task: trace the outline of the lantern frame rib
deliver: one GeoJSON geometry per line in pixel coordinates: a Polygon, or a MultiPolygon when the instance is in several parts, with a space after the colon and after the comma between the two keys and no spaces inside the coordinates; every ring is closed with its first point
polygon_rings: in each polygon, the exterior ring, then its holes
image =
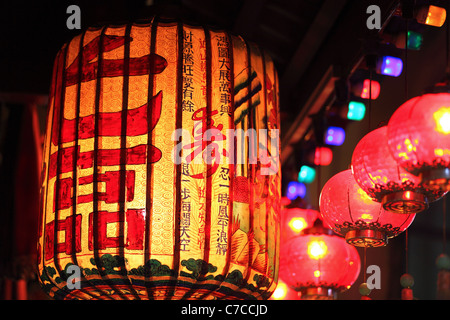
{"type": "MultiPolygon", "coordinates": [[[[54,299],[160,299],[268,299],[276,287],[279,265],[281,178],[279,163],[279,113],[278,76],[272,59],[257,46],[225,31],[214,30],[156,16],[146,22],[90,28],[64,45],[57,55],[53,70],[41,192],[41,212],[38,251],[39,279],[44,290],[54,299]],[[221,156],[236,160],[235,150],[216,149],[210,144],[229,141],[224,132],[255,129],[257,157],[265,151],[268,157],[252,163],[245,154],[244,163],[221,162],[221,156]],[[79,268],[81,278],[74,282],[81,287],[71,288],[68,270],[72,266],[79,268]],[[207,136],[212,129],[219,132],[219,136],[207,136]]],[[[243,136],[244,153],[253,148],[251,139],[243,136]]]]}

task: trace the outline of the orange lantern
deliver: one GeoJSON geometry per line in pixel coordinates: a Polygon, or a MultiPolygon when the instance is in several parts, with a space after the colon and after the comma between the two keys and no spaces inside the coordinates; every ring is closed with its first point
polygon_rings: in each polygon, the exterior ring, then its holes
{"type": "Polygon", "coordinates": [[[56,58],[52,81],[41,190],[41,217],[38,248],[40,281],[46,292],[55,299],[268,299],[275,289],[278,275],[280,190],[278,135],[279,125],[277,75],[272,61],[258,47],[230,34],[155,18],[149,22],[89,29],[62,47],[56,58]]]}

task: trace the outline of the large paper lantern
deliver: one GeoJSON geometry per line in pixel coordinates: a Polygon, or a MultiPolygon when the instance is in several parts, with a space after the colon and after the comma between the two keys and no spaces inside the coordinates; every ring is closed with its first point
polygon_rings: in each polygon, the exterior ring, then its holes
{"type": "Polygon", "coordinates": [[[329,226],[334,231],[345,238],[347,242],[355,246],[366,247],[377,247],[386,245],[389,238],[395,237],[407,229],[414,220],[415,214],[399,214],[384,210],[381,204],[372,200],[366,193],[356,182],[350,169],[338,173],[328,180],[325,184],[320,195],[319,203],[321,216],[325,224],[329,226]]]}
{"type": "Polygon", "coordinates": [[[360,259],[356,248],[346,243],[345,239],[333,234],[331,230],[324,227],[318,218],[314,226],[304,230],[302,235],[292,238],[281,245],[280,268],[280,279],[286,283],[289,287],[299,292],[301,299],[335,299],[337,293],[350,288],[356,280],[360,271],[360,259]]]}
{"type": "Polygon", "coordinates": [[[154,19],[146,23],[88,29],[64,46],[56,58],[52,82],[41,191],[42,207],[39,247],[39,276],[44,289],[52,297],[59,299],[268,299],[277,282],[280,196],[280,173],[278,165],[278,133],[279,125],[277,75],[272,60],[256,46],[226,32],[209,30],[166,20],[158,22],[154,19]],[[74,280],[75,271],[81,272],[79,281],[74,280]]]}
{"type": "MultiPolygon", "coordinates": [[[[391,117],[388,124],[388,142],[391,153],[400,166],[420,178],[422,183],[429,188],[437,189],[446,192],[450,189],[450,93],[444,92],[439,93],[428,93],[411,99],[407,101],[397,109],[391,117]]],[[[437,86],[435,90],[440,89],[437,86]]]]}
{"type": "Polygon", "coordinates": [[[423,186],[418,178],[400,167],[391,155],[388,148],[387,133],[387,126],[382,126],[370,132],[361,139],[355,148],[352,157],[352,171],[356,181],[363,190],[374,200],[383,204],[384,209],[398,213],[415,213],[420,212],[428,208],[428,203],[434,201],[442,196],[442,192],[434,191],[423,186]]]}

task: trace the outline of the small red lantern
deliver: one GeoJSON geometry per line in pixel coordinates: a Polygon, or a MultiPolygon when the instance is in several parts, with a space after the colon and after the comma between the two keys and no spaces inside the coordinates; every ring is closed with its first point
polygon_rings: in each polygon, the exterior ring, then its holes
{"type": "Polygon", "coordinates": [[[314,164],[318,166],[327,166],[331,164],[333,158],[333,154],[331,149],[327,147],[322,147],[320,146],[315,148],[314,155],[314,164]]]}
{"type": "Polygon", "coordinates": [[[291,239],[281,246],[280,263],[280,278],[290,287],[299,292],[301,299],[335,299],[337,292],[348,289],[356,280],[360,271],[361,262],[356,248],[348,244],[340,237],[332,234],[332,230],[323,227],[321,220],[317,219],[313,227],[304,230],[303,235],[291,239]]]}
{"type": "Polygon", "coordinates": [[[367,79],[365,79],[361,82],[359,82],[354,85],[352,89],[352,93],[356,96],[365,99],[372,99],[374,100],[378,98],[381,89],[380,84],[378,81],[367,79]]]}
{"type": "Polygon", "coordinates": [[[291,288],[284,282],[279,279],[275,290],[269,300],[299,300],[299,296],[298,292],[291,288]]]}
{"type": "MultiPolygon", "coordinates": [[[[450,190],[450,93],[446,92],[439,93],[428,93],[411,99],[404,103],[397,109],[389,120],[387,133],[390,152],[399,165],[414,175],[418,175],[422,183],[429,188],[437,189],[445,192],[450,190]]],[[[445,86],[441,88],[449,88],[445,86]]],[[[439,88],[435,86],[435,90],[439,88]]]]}
{"type": "Polygon", "coordinates": [[[362,138],[355,148],[352,157],[352,170],[355,180],[364,191],[374,200],[383,204],[384,209],[390,211],[398,213],[416,213],[425,210],[428,206],[428,201],[432,201],[436,200],[442,196],[442,192],[436,192],[424,187],[420,183],[419,178],[409,173],[398,165],[389,152],[387,141],[387,126],[383,126],[370,132],[362,138]]]}
{"type": "Polygon", "coordinates": [[[299,236],[304,229],[309,228],[313,226],[314,222],[319,216],[319,212],[315,210],[311,209],[307,209],[296,207],[288,206],[281,210],[281,235],[282,239],[288,240],[292,237],[299,236]]]}
{"type": "Polygon", "coordinates": [[[414,219],[415,214],[397,214],[384,210],[380,204],[372,200],[359,186],[356,182],[350,169],[348,169],[337,174],[327,181],[322,190],[319,201],[321,216],[325,224],[329,225],[332,230],[346,238],[347,242],[355,246],[366,247],[375,247],[387,245],[388,239],[396,236],[408,228],[414,219]]]}

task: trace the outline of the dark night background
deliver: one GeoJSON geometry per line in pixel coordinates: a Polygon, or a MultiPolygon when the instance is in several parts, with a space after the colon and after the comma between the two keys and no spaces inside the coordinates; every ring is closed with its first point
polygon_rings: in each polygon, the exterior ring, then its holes
{"type": "MultiPolygon", "coordinates": [[[[147,4],[155,3],[175,6],[183,17],[199,23],[229,30],[261,45],[273,57],[279,73],[282,120],[282,146],[293,146],[292,153],[288,147],[282,154],[284,180],[289,180],[298,163],[296,159],[294,129],[303,129],[300,141],[308,139],[311,128],[305,119],[295,120],[318,100],[331,101],[324,82],[341,77],[348,78],[363,58],[363,41],[374,34],[366,29],[366,7],[375,3],[381,7],[385,33],[401,31],[404,25],[400,18],[392,15],[399,1],[333,0],[221,0],[137,1],[114,0],[110,1],[68,1],[46,0],[25,2],[6,0],[0,4],[0,121],[0,219],[0,277],[12,273],[7,264],[15,258],[18,250],[14,238],[19,224],[28,222],[14,220],[15,201],[33,201],[32,196],[17,195],[13,188],[17,172],[20,134],[25,114],[24,105],[31,102],[39,105],[40,129],[44,131],[46,112],[46,103],[54,57],[61,46],[83,30],[67,30],[67,5],[76,4],[81,8],[81,28],[111,22],[121,23],[150,17],[155,9],[147,4]]],[[[415,277],[414,294],[416,298],[426,300],[435,299],[437,275],[435,259],[442,251],[442,199],[431,204],[429,209],[417,215],[409,230],[408,271],[415,277]]],[[[420,51],[408,51],[408,98],[421,94],[423,89],[439,81],[444,75],[446,63],[446,22],[441,29],[410,24],[424,34],[424,45],[420,51]]],[[[382,288],[371,293],[373,300],[400,299],[401,288],[399,280],[405,269],[405,235],[390,240],[387,247],[367,249],[367,265],[375,264],[381,266],[382,288]]],[[[385,77],[381,79],[381,95],[372,105],[371,126],[387,121],[396,108],[405,101],[405,72],[397,78],[385,77]]],[[[352,152],[357,143],[367,132],[368,116],[362,121],[347,124],[345,144],[333,149],[334,159],[331,165],[321,169],[321,186],[334,174],[349,167],[352,152]]],[[[359,299],[358,286],[362,281],[362,270],[360,277],[350,290],[339,295],[339,299],[359,299]]],[[[317,181],[310,185],[306,202],[317,208],[317,181]]],[[[400,56],[404,58],[404,51],[399,51],[400,56]]],[[[447,231],[450,226],[447,218],[447,231]]]]}

